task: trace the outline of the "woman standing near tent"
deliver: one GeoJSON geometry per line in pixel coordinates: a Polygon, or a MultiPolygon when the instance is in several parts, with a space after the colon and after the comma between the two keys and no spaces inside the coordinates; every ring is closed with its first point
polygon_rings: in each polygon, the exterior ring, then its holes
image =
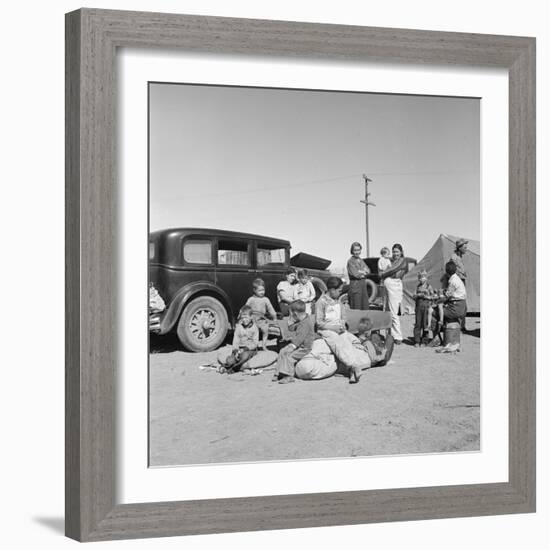
{"type": "Polygon", "coordinates": [[[388,269],[379,275],[383,280],[387,295],[387,302],[391,314],[392,322],[391,333],[394,339],[395,344],[400,345],[403,339],[401,331],[399,315],[399,310],[403,297],[403,285],[402,280],[408,269],[408,264],[404,255],[402,244],[397,243],[392,246],[392,266],[388,269]]]}
{"type": "Polygon", "coordinates": [[[367,287],[367,282],[366,278],[370,271],[367,265],[360,257],[362,248],[359,242],[353,242],[350,247],[351,256],[347,263],[347,270],[350,282],[348,293],[349,304],[351,309],[362,310],[369,310],[369,299],[367,287]]]}

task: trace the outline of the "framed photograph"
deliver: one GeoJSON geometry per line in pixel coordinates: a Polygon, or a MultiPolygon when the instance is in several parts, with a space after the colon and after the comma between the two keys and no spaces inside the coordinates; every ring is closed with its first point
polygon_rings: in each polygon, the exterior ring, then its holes
{"type": "Polygon", "coordinates": [[[86,9],[66,14],[66,310],[66,536],[87,541],[535,512],[535,41],[530,38],[86,9]]]}

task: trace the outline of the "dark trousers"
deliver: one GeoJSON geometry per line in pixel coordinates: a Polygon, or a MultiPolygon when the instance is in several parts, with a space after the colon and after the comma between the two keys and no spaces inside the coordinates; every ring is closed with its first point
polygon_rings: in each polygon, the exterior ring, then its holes
{"type": "Polygon", "coordinates": [[[415,315],[414,336],[414,340],[416,344],[420,344],[423,336],[424,336],[424,333],[428,328],[429,311],[432,303],[428,300],[418,299],[415,306],[415,315]]]}
{"type": "Polygon", "coordinates": [[[439,310],[437,307],[434,311],[434,314],[432,318],[432,327],[434,330],[437,325],[437,322],[440,321],[443,323],[452,322],[460,322],[465,317],[466,311],[466,300],[458,300],[445,303],[443,307],[443,313],[444,319],[439,319],[439,310]]]}
{"type": "Polygon", "coordinates": [[[279,351],[279,353],[276,365],[276,373],[292,377],[295,375],[295,365],[311,351],[302,347],[298,348],[292,348],[288,346],[279,351]]]}
{"type": "MultiPolygon", "coordinates": [[[[467,307],[467,303],[465,303],[465,311],[464,316],[460,319],[461,328],[464,332],[466,329],[466,323],[467,307]]],[[[465,287],[466,287],[466,279],[464,278],[465,279],[461,279],[465,287]]]]}

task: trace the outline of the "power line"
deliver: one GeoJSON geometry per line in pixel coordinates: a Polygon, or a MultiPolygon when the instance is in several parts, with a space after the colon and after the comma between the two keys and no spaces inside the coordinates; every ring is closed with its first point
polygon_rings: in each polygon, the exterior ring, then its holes
{"type": "MultiPolygon", "coordinates": [[[[239,191],[232,191],[195,195],[185,195],[186,199],[211,197],[231,195],[232,196],[257,193],[265,192],[274,190],[272,185],[267,187],[251,188],[239,191]]],[[[301,182],[297,182],[280,185],[276,185],[277,189],[287,188],[304,187],[302,186],[316,185],[320,183],[327,183],[329,182],[355,178],[359,175],[358,173],[354,174],[329,178],[323,178],[301,182]]]]}

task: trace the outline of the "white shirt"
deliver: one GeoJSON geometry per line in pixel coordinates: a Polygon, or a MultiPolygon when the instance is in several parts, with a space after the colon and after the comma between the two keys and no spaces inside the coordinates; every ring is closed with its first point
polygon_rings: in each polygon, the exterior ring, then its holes
{"type": "Polygon", "coordinates": [[[289,303],[294,300],[294,286],[290,282],[286,281],[280,281],[277,286],[277,294],[278,302],[285,301],[283,302],[289,303]]]}
{"type": "Polygon", "coordinates": [[[448,298],[455,300],[466,300],[466,290],[464,285],[462,281],[456,273],[449,278],[448,287],[447,285],[446,294],[448,298]]]}
{"type": "Polygon", "coordinates": [[[380,257],[378,261],[378,271],[380,272],[384,271],[390,267],[391,267],[391,259],[383,257],[380,257]]]}

